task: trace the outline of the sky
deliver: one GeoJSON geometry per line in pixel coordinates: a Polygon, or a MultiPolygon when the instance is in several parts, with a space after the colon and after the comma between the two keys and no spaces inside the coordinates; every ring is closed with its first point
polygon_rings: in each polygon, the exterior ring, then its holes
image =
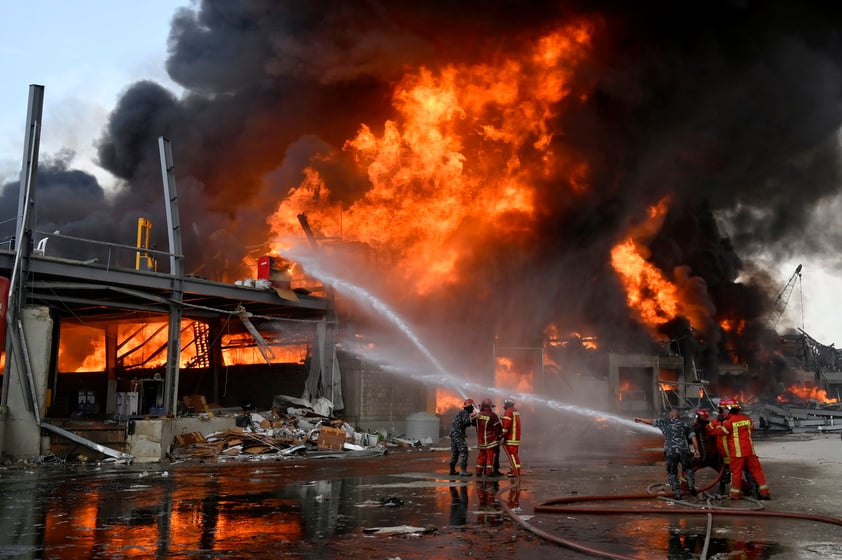
{"type": "Polygon", "coordinates": [[[171,18],[178,7],[189,6],[190,0],[149,0],[145,2],[92,0],[38,0],[30,2],[3,2],[0,8],[0,63],[4,76],[0,97],[0,176],[5,180],[18,174],[21,166],[23,137],[30,83],[45,86],[44,117],[41,154],[53,154],[65,148],[75,151],[74,166],[94,174],[106,185],[108,176],[95,165],[93,145],[121,92],[136,80],[149,78],[177,91],[177,86],[168,78],[164,65],[171,18]]]}
{"type": "MultiPolygon", "coordinates": [[[[96,164],[94,145],[118,99],[130,85],[141,79],[152,79],[177,94],[181,89],[168,76],[165,67],[168,35],[172,16],[179,7],[191,5],[189,0],[104,1],[86,0],[65,1],[34,0],[29,2],[4,2],[0,9],[0,63],[4,76],[0,97],[0,179],[7,181],[17,176],[21,167],[22,147],[29,84],[45,85],[44,122],[42,126],[41,158],[69,150],[73,152],[72,167],[91,172],[106,187],[115,180],[96,164]]],[[[792,292],[787,310],[777,326],[779,331],[789,328],[802,328],[822,344],[842,346],[842,315],[835,312],[842,289],[842,283],[834,269],[814,256],[811,260],[794,257],[786,261],[760,262],[783,287],[799,263],[803,265],[802,276],[792,292]]]]}

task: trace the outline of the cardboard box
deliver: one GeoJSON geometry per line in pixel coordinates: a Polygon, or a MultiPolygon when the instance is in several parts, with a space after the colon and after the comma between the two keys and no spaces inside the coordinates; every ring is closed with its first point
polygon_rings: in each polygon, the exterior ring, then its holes
{"type": "Polygon", "coordinates": [[[327,449],[342,450],[347,436],[347,434],[344,429],[339,429],[324,425],[322,425],[319,430],[319,437],[317,443],[318,447],[327,449]]]}
{"type": "Polygon", "coordinates": [[[189,410],[193,411],[197,413],[204,412],[208,412],[208,406],[205,397],[202,395],[184,395],[183,400],[184,406],[189,410]]]}
{"type": "Polygon", "coordinates": [[[202,433],[198,432],[191,432],[193,433],[180,434],[175,436],[178,445],[182,446],[186,446],[195,444],[199,443],[203,443],[206,441],[202,433]]]}

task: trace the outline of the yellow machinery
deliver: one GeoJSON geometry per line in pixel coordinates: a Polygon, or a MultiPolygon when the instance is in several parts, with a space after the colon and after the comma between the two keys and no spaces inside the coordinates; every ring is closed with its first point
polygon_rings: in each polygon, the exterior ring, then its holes
{"type": "MultiPolygon", "coordinates": [[[[138,249],[149,250],[150,234],[152,225],[150,220],[142,217],[138,218],[137,235],[137,245],[138,249]]],[[[156,270],[156,261],[145,251],[138,251],[136,254],[136,270],[156,270]]]]}

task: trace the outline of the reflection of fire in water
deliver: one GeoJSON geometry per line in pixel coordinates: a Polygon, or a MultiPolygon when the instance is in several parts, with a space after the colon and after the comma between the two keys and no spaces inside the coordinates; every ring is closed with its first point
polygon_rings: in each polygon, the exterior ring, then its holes
{"type": "MultiPolygon", "coordinates": [[[[213,515],[208,515],[207,500],[196,501],[196,488],[176,488],[173,496],[176,506],[167,515],[168,523],[163,526],[157,523],[155,513],[162,505],[151,497],[146,507],[128,513],[124,523],[109,520],[107,531],[99,531],[108,515],[110,502],[96,490],[76,496],[73,500],[55,500],[45,515],[44,550],[46,556],[56,559],[90,558],[105,550],[124,558],[149,558],[164,543],[174,555],[176,551],[213,549],[218,551],[245,550],[245,544],[254,539],[282,543],[301,540],[305,535],[300,515],[294,509],[295,502],[289,499],[277,499],[272,515],[258,516],[248,514],[253,505],[245,506],[235,500],[227,501],[217,498],[211,504],[213,515]],[[72,502],[72,512],[65,510],[62,505],[72,502]],[[162,527],[168,530],[161,533],[162,527]]],[[[273,507],[268,499],[258,505],[262,508],[273,507]]]]}

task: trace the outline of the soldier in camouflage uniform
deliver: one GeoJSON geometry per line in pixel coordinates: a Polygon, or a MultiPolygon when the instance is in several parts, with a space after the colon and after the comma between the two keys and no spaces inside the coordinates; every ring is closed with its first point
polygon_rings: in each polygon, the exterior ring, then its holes
{"type": "Polygon", "coordinates": [[[681,465],[688,482],[691,494],[695,494],[695,474],[692,468],[693,458],[698,458],[700,454],[698,441],[695,433],[689,423],[680,418],[680,411],[674,408],[669,411],[669,418],[647,419],[637,417],[633,418],[636,423],[644,423],[656,427],[663,433],[665,438],[664,449],[668,481],[676,499],[681,499],[682,495],[678,475],[678,466],[681,465]]]}
{"type": "Polygon", "coordinates": [[[467,470],[468,454],[468,446],[466,438],[466,428],[476,425],[476,420],[472,415],[474,411],[474,400],[468,399],[463,402],[463,409],[458,413],[454,419],[450,433],[451,445],[450,475],[472,476],[467,470]],[[456,471],[457,463],[460,467],[460,472],[456,471]]]}

